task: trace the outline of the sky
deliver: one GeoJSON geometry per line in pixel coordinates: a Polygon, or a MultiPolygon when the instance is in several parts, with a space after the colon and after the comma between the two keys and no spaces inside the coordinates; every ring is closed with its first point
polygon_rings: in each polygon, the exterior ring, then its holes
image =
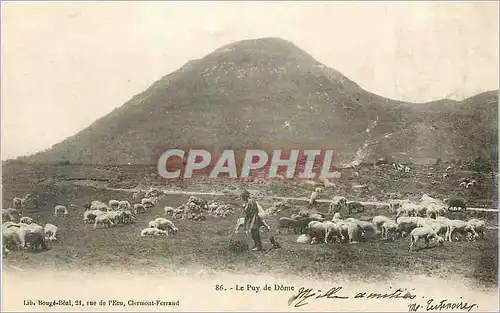
{"type": "Polygon", "coordinates": [[[425,102],[445,98],[460,100],[481,92],[499,89],[499,10],[497,2],[301,2],[155,2],[107,1],[99,2],[1,2],[1,160],[44,150],[81,130],[144,90],[161,77],[178,69],[189,60],[200,58],[223,45],[239,40],[266,37],[280,37],[292,42],[322,63],[339,71],[368,91],[393,99],[415,102],[425,102]]]}

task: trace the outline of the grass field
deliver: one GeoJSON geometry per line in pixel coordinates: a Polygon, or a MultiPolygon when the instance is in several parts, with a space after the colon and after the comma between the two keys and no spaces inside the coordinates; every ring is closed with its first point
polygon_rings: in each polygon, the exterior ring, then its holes
{"type": "MultiPolygon", "coordinates": [[[[14,195],[22,196],[26,191],[38,194],[42,204],[39,210],[24,213],[41,225],[52,223],[59,227],[59,240],[50,245],[50,249],[44,252],[12,252],[4,260],[4,266],[12,266],[20,268],[50,268],[78,270],[91,272],[97,268],[131,269],[143,268],[148,271],[180,270],[192,267],[201,267],[205,269],[251,273],[270,273],[283,274],[292,273],[303,276],[335,279],[336,275],[345,275],[362,280],[387,279],[410,273],[445,278],[457,274],[470,282],[485,287],[495,287],[497,282],[498,246],[498,230],[488,230],[483,241],[445,243],[444,247],[408,251],[408,238],[387,243],[378,239],[373,241],[354,244],[332,244],[303,245],[295,243],[297,235],[284,232],[276,235],[283,248],[265,253],[246,252],[238,253],[229,250],[228,246],[237,218],[241,211],[241,201],[233,196],[202,197],[208,200],[215,199],[220,203],[229,204],[237,208],[236,213],[225,218],[208,216],[207,221],[173,220],[179,229],[178,235],[165,238],[147,238],[139,236],[141,230],[154,218],[164,216],[163,206],[176,206],[186,202],[189,195],[165,195],[157,205],[146,213],[138,215],[136,224],[107,228],[93,229],[93,225],[82,224],[83,205],[93,200],[107,201],[111,199],[132,200],[130,193],[109,190],[67,183],[57,183],[38,178],[39,184],[26,178],[35,176],[23,173],[14,176],[12,171],[7,178],[14,177],[6,181],[4,172],[3,205],[8,206],[14,195]],[[53,206],[57,204],[74,204],[67,218],[53,217],[53,206]]],[[[295,186],[287,189],[286,185],[269,184],[258,187],[273,195],[297,194],[301,187],[295,186]]],[[[489,226],[498,226],[498,218],[495,212],[473,212],[469,214],[485,219],[489,226]]],[[[355,217],[366,218],[389,213],[371,208],[355,217]]],[[[282,214],[288,215],[306,205],[292,202],[290,209],[282,214]]],[[[268,218],[268,223],[276,231],[278,216],[268,218]]],[[[270,248],[268,240],[270,234],[263,234],[264,248],[270,248]]],[[[244,234],[237,234],[233,239],[252,241],[244,234]]],[[[273,203],[269,198],[263,198],[262,203],[265,208],[273,203]]],[[[42,170],[40,176],[54,176],[53,172],[42,170]]],[[[327,205],[322,205],[318,210],[325,210],[327,205]]],[[[463,215],[454,217],[467,218],[463,215]]],[[[230,185],[225,188],[236,188],[230,185]]]]}

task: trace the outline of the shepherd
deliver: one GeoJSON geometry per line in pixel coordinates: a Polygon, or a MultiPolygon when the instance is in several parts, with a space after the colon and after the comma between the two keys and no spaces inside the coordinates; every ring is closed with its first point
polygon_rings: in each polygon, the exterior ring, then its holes
{"type": "MultiPolygon", "coordinates": [[[[270,228],[264,220],[260,214],[264,213],[261,207],[255,200],[250,198],[250,194],[248,190],[244,190],[241,195],[241,199],[245,202],[244,213],[245,222],[243,227],[248,234],[249,231],[254,242],[254,248],[252,248],[252,251],[262,251],[262,244],[259,229],[264,226],[270,232],[270,228]]],[[[275,248],[277,244],[273,235],[270,239],[271,245],[272,243],[275,248]]]]}

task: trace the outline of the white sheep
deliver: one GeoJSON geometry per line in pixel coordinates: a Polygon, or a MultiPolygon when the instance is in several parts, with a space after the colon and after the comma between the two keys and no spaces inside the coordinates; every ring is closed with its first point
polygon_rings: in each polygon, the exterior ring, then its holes
{"type": "Polygon", "coordinates": [[[63,216],[67,216],[68,212],[66,206],[60,205],[56,205],[54,209],[54,216],[59,216],[59,213],[63,215],[63,216]]]}
{"type": "Polygon", "coordinates": [[[148,236],[168,236],[168,232],[157,228],[146,228],[142,230],[140,235],[141,237],[148,236]]]}
{"type": "Polygon", "coordinates": [[[146,209],[144,205],[140,204],[134,204],[133,210],[134,214],[146,213],[146,209]]]}
{"type": "Polygon", "coordinates": [[[132,208],[130,203],[128,202],[130,201],[123,200],[118,202],[120,203],[119,204],[118,209],[121,210],[130,210],[132,208]]]}
{"type": "Polygon", "coordinates": [[[312,243],[317,243],[323,241],[326,234],[326,225],[321,222],[317,221],[310,221],[307,227],[307,232],[312,238],[311,244],[312,243]]]}
{"type": "Polygon", "coordinates": [[[5,209],[0,210],[2,211],[2,220],[5,221],[13,221],[14,219],[14,218],[10,212],[5,209]]]}
{"type": "Polygon", "coordinates": [[[410,241],[409,250],[411,250],[418,240],[423,239],[425,240],[426,246],[427,247],[429,247],[429,243],[430,239],[434,239],[437,241],[438,245],[443,245],[444,241],[444,239],[438,235],[437,234],[432,228],[428,227],[420,227],[413,229],[410,234],[410,241]]]}
{"type": "Polygon", "coordinates": [[[24,236],[24,231],[20,231],[20,226],[16,223],[15,226],[9,227],[3,227],[2,230],[2,241],[3,247],[6,251],[13,250],[21,250],[23,249],[25,245],[24,236]],[[21,234],[23,234],[23,236],[21,239],[21,234]]]}
{"type": "Polygon", "coordinates": [[[106,212],[110,211],[110,208],[104,203],[100,201],[95,200],[91,202],[90,210],[98,210],[104,212],[106,212]]]}
{"type": "Polygon", "coordinates": [[[174,211],[174,208],[169,206],[166,206],[164,209],[164,211],[166,215],[171,215],[169,216],[173,215],[174,211]]]}
{"type": "Polygon", "coordinates": [[[381,226],[382,238],[384,239],[388,239],[390,234],[392,235],[391,239],[394,240],[400,233],[399,229],[398,224],[391,220],[386,220],[381,226]]]}
{"type": "Polygon", "coordinates": [[[103,226],[108,227],[114,226],[115,225],[112,220],[112,216],[110,217],[111,216],[107,213],[95,216],[94,229],[96,229],[98,224],[103,224],[103,226]]]}
{"type": "Polygon", "coordinates": [[[28,217],[24,216],[26,217],[21,217],[20,222],[21,223],[27,224],[28,225],[33,223],[33,219],[30,217],[28,217]]]}
{"type": "Polygon", "coordinates": [[[415,216],[419,207],[419,206],[413,203],[409,202],[402,202],[400,207],[396,210],[397,216],[397,217],[404,216],[415,216]]]}
{"type": "Polygon", "coordinates": [[[330,237],[334,237],[335,241],[339,243],[343,241],[342,235],[341,232],[341,226],[337,223],[335,223],[331,221],[324,221],[323,224],[325,228],[325,233],[324,242],[328,244],[330,237]]]}
{"type": "Polygon", "coordinates": [[[462,235],[462,239],[466,237],[468,232],[472,232],[471,226],[470,224],[464,221],[460,220],[449,220],[447,224],[448,227],[447,238],[448,241],[452,242],[453,235],[458,233],[462,235]]]}
{"type": "Polygon", "coordinates": [[[146,208],[154,207],[155,203],[153,199],[149,198],[145,198],[141,199],[141,204],[146,208]]]}
{"type": "Polygon", "coordinates": [[[329,206],[329,213],[333,213],[340,212],[347,207],[347,200],[345,197],[341,196],[335,196],[332,200],[329,206]]]}
{"type": "Polygon", "coordinates": [[[309,234],[301,234],[296,240],[297,243],[302,244],[307,244],[311,243],[312,239],[309,234]]]}
{"type": "Polygon", "coordinates": [[[398,223],[398,228],[401,233],[402,236],[404,237],[408,234],[415,228],[417,228],[417,219],[414,217],[401,216],[403,217],[398,217],[396,220],[397,225],[398,223]]]}
{"type": "Polygon", "coordinates": [[[468,221],[470,228],[474,235],[474,238],[479,238],[484,239],[484,233],[486,226],[485,222],[481,220],[473,218],[468,221]]]}
{"type": "Polygon", "coordinates": [[[40,247],[45,250],[47,247],[45,241],[45,232],[43,227],[35,223],[28,224],[20,222],[19,225],[20,226],[18,231],[22,242],[24,246],[28,245],[32,248],[40,247]]]}
{"type": "Polygon", "coordinates": [[[374,224],[370,222],[366,221],[358,221],[357,223],[361,231],[361,235],[363,238],[367,238],[368,236],[366,235],[371,235],[368,237],[371,237],[377,234],[379,234],[379,232],[374,224]]]}
{"type": "Polygon", "coordinates": [[[372,220],[372,222],[376,227],[378,231],[381,231],[382,229],[382,225],[386,222],[392,222],[393,220],[387,217],[382,215],[377,215],[379,216],[375,216],[372,220]]]}
{"type": "Polygon", "coordinates": [[[98,210],[85,210],[83,214],[83,222],[84,224],[91,223],[95,222],[95,218],[99,215],[105,214],[105,212],[98,210]]]}
{"type": "Polygon", "coordinates": [[[22,208],[22,198],[16,197],[14,197],[13,200],[13,207],[16,208],[22,208]]]}
{"type": "Polygon", "coordinates": [[[46,224],[44,227],[45,236],[46,240],[50,240],[53,241],[57,240],[56,235],[57,235],[58,227],[52,224],[46,224]]]}
{"type": "MultiPolygon", "coordinates": [[[[341,220],[341,216],[339,212],[336,212],[332,218],[331,222],[332,221],[333,222],[337,222],[341,220]]],[[[293,214],[292,217],[293,219],[293,214]]]]}
{"type": "Polygon", "coordinates": [[[178,230],[174,223],[167,219],[163,218],[159,217],[161,218],[157,218],[154,220],[149,222],[148,226],[150,227],[148,228],[156,228],[167,231],[168,232],[173,234],[177,233],[178,230]]]}
{"type": "Polygon", "coordinates": [[[113,210],[118,210],[118,209],[120,205],[120,201],[116,200],[109,200],[108,204],[109,208],[111,208],[113,210]]]}

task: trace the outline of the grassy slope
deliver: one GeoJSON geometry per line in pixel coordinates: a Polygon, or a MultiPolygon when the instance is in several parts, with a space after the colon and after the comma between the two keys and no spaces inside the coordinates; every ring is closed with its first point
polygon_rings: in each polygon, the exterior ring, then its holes
{"type": "MultiPolygon", "coordinates": [[[[334,277],[338,274],[344,274],[361,279],[390,278],[401,273],[413,273],[442,277],[459,274],[476,283],[491,287],[495,285],[497,274],[497,231],[487,231],[486,241],[448,243],[442,248],[435,248],[409,252],[407,239],[394,242],[370,242],[353,245],[299,245],[295,243],[296,234],[281,234],[277,236],[284,248],[266,255],[249,253],[236,254],[227,249],[236,216],[221,218],[210,217],[204,222],[176,220],[180,232],[178,236],[165,239],[155,238],[140,238],[139,233],[149,220],[162,215],[164,205],[176,206],[186,201],[189,196],[165,196],[157,206],[147,213],[138,217],[137,224],[108,229],[93,229],[91,225],[82,225],[83,204],[91,200],[130,199],[130,193],[105,190],[67,184],[41,184],[31,189],[25,178],[36,174],[13,175],[15,171],[11,169],[3,172],[18,180],[4,180],[4,206],[13,195],[22,195],[26,190],[42,195],[42,208],[37,212],[25,212],[40,224],[53,223],[60,227],[60,241],[53,244],[50,250],[42,253],[11,253],[4,264],[22,267],[41,267],[68,268],[91,271],[96,267],[110,267],[121,269],[147,268],[151,270],[173,270],[197,266],[218,270],[277,273],[284,274],[292,272],[308,276],[334,277]],[[52,209],[55,203],[76,205],[67,219],[53,217],[52,209]]],[[[295,185],[293,193],[286,185],[256,185],[248,184],[249,188],[258,187],[277,194],[296,193],[302,190],[304,194],[311,189],[295,185]]],[[[61,168],[31,168],[32,173],[38,171],[40,176],[62,172],[61,168]]],[[[477,213],[491,225],[498,225],[497,216],[493,214],[477,213]]],[[[218,201],[240,207],[239,201],[233,197],[217,197],[218,201]]],[[[365,218],[386,212],[369,209],[356,217],[365,218]]],[[[292,208],[282,214],[288,215],[301,207],[304,203],[292,203],[292,208]]],[[[268,219],[271,226],[276,226],[277,217],[268,219]]],[[[250,240],[242,234],[235,236],[237,240],[250,240]]],[[[266,207],[271,204],[271,200],[266,199],[261,202],[266,207]]],[[[67,169],[65,175],[82,173],[67,169]]],[[[144,168],[135,168],[136,172],[143,174],[144,168]]],[[[319,210],[327,209],[324,204],[319,210]]]]}

